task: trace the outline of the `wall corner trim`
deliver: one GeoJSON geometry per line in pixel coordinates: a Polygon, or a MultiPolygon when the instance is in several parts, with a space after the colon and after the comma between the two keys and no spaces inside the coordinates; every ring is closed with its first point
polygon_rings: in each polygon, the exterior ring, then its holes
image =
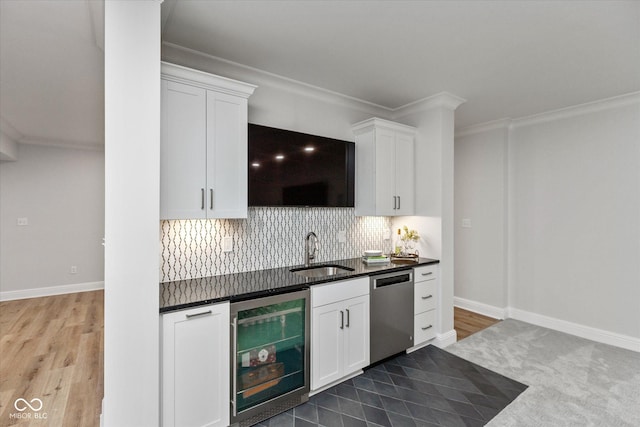
{"type": "Polygon", "coordinates": [[[100,281],[96,282],[91,282],[63,285],[53,286],[11,291],[0,291],[0,301],[7,301],[41,297],[91,291],[104,289],[104,281],[100,281]]]}

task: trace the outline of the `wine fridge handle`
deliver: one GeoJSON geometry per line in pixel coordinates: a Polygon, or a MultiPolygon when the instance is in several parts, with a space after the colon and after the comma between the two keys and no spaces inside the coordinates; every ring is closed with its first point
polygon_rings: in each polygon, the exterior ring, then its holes
{"type": "Polygon", "coordinates": [[[234,417],[237,416],[237,356],[237,315],[234,315],[231,323],[232,329],[232,355],[233,363],[231,371],[232,377],[232,396],[231,403],[234,417]]]}

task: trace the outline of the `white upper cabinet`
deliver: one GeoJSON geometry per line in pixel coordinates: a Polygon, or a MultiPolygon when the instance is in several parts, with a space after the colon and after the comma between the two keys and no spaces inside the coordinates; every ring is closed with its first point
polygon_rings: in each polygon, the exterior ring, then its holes
{"type": "Polygon", "coordinates": [[[160,217],[166,219],[247,218],[247,99],[253,92],[256,86],[167,63],[162,63],[161,138],[161,176],[160,217]]]}
{"type": "Polygon", "coordinates": [[[414,214],[415,206],[415,179],[414,150],[415,128],[376,118],[355,124],[352,129],[355,135],[356,149],[356,186],[355,211],[357,216],[397,216],[414,214]]]}

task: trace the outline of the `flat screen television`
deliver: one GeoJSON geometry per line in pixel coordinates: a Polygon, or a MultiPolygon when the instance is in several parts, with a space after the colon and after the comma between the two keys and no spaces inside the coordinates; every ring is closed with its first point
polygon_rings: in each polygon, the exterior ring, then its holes
{"type": "Polygon", "coordinates": [[[248,180],[249,206],[281,206],[338,207],[354,207],[355,144],[351,142],[269,127],[250,123],[248,127],[248,180]]]}

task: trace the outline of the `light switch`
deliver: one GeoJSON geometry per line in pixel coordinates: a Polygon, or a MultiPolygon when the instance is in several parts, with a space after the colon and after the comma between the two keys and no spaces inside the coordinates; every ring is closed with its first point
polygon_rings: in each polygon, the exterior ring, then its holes
{"type": "Polygon", "coordinates": [[[468,218],[463,218],[461,222],[461,226],[464,228],[471,228],[471,220],[468,218]]]}
{"type": "Polygon", "coordinates": [[[232,252],[233,250],[233,238],[229,236],[225,236],[224,238],[223,236],[223,252],[232,252]]]}

